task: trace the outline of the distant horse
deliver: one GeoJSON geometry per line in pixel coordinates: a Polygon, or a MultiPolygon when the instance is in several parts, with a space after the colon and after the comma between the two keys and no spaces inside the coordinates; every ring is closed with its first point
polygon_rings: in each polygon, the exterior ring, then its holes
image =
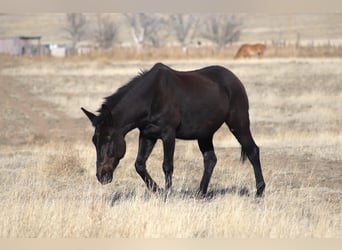
{"type": "Polygon", "coordinates": [[[266,45],[259,43],[255,44],[243,44],[239,49],[234,58],[237,59],[241,57],[250,57],[255,56],[262,57],[264,54],[266,47],[266,45]]]}
{"type": "Polygon", "coordinates": [[[104,102],[96,115],[82,108],[83,111],[90,120],[95,130],[92,140],[96,148],[97,156],[97,178],[100,183],[105,184],[112,182],[113,173],[119,162],[124,157],[126,150],[125,135],[134,128],[140,129],[138,154],[135,163],[136,170],[151,191],[161,191],[156,183],[150,176],[146,168],[146,162],[157,140],[162,139],[164,156],[162,167],[165,175],[165,192],[170,192],[172,184],[173,162],[176,138],[188,140],[197,140],[204,159],[204,171],[198,192],[199,195],[205,195],[217,160],[212,142],[214,133],[220,128],[222,124],[226,123],[241,145],[241,160],[244,161],[248,157],[254,169],[257,191],[255,196],[262,196],[265,186],[259,158],[259,148],[255,143],[250,132],[249,107],[247,95],[241,82],[232,72],[222,66],[211,66],[197,70],[184,72],[176,71],[158,62],[148,71],[143,72],[110,96],[106,97],[104,102]]]}

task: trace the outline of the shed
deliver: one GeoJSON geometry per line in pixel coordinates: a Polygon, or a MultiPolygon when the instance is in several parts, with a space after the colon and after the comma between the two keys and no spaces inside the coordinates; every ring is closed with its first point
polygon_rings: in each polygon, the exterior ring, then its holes
{"type": "Polygon", "coordinates": [[[8,54],[18,56],[28,55],[32,56],[41,54],[41,36],[16,36],[14,37],[10,37],[0,38],[0,54],[8,54]]]}

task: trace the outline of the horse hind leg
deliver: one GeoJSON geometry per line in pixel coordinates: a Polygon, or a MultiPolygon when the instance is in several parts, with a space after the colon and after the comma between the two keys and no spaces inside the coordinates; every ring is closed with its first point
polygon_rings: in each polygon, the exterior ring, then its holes
{"type": "Polygon", "coordinates": [[[256,190],[257,188],[256,196],[260,198],[263,194],[265,187],[265,182],[263,176],[261,167],[260,158],[259,148],[256,144],[254,140],[250,131],[249,122],[248,111],[246,115],[240,115],[244,113],[238,112],[239,117],[230,117],[226,122],[230,130],[236,138],[240,144],[242,148],[241,149],[241,157],[242,163],[248,158],[253,167],[256,183],[256,190]]]}
{"type": "Polygon", "coordinates": [[[216,155],[215,154],[213,145],[212,141],[212,137],[211,137],[207,139],[200,139],[198,140],[198,144],[203,156],[204,166],[204,170],[202,178],[200,184],[199,195],[204,196],[207,192],[207,190],[212,174],[217,161],[216,155]]]}

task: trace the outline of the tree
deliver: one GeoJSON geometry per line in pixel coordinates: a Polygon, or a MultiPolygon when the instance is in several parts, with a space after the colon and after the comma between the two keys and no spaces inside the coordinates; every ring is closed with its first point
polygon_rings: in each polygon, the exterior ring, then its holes
{"type": "Polygon", "coordinates": [[[154,47],[160,47],[162,42],[163,38],[165,38],[167,34],[166,29],[162,29],[166,26],[166,20],[161,16],[157,14],[135,13],[129,13],[125,15],[131,28],[132,37],[137,47],[142,48],[148,40],[154,47]]]}
{"type": "Polygon", "coordinates": [[[139,19],[140,14],[132,13],[126,13],[125,16],[129,24],[131,29],[131,33],[133,40],[135,44],[138,49],[142,47],[144,42],[145,36],[145,31],[143,26],[142,26],[140,18],[139,19]]]}
{"type": "Polygon", "coordinates": [[[142,19],[142,23],[145,28],[145,32],[146,40],[150,42],[151,43],[153,47],[160,47],[166,39],[166,37],[170,34],[167,30],[167,20],[162,16],[158,14],[144,14],[143,12],[142,19]]]}
{"type": "Polygon", "coordinates": [[[238,40],[240,36],[240,27],[242,23],[233,16],[228,16],[224,14],[218,14],[216,15],[210,15],[206,17],[203,21],[203,29],[201,33],[203,38],[207,39],[211,41],[216,44],[219,49],[221,49],[227,45],[232,43],[238,40]]]}
{"type": "Polygon", "coordinates": [[[99,14],[97,16],[97,28],[95,34],[96,32],[96,40],[100,47],[104,49],[108,49],[111,48],[118,37],[118,26],[111,20],[109,16],[106,16],[99,14]]]}
{"type": "Polygon", "coordinates": [[[191,15],[179,14],[174,14],[170,16],[170,25],[173,30],[174,30],[176,37],[180,44],[184,52],[186,52],[188,44],[189,44],[196,34],[197,26],[199,19],[197,16],[190,14],[191,15]]]}
{"type": "Polygon", "coordinates": [[[71,41],[72,45],[72,49],[74,53],[75,52],[75,48],[77,43],[79,42],[85,37],[86,33],[86,21],[87,23],[85,16],[81,13],[68,13],[66,16],[66,25],[65,30],[68,34],[67,39],[71,41]]]}

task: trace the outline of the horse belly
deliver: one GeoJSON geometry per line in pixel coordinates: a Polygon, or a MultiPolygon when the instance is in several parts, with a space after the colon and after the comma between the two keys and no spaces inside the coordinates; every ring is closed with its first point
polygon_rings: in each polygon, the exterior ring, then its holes
{"type": "Polygon", "coordinates": [[[196,77],[181,79],[184,81],[178,85],[175,93],[180,120],[176,132],[176,137],[183,139],[196,139],[206,137],[211,135],[220,127],[227,117],[229,106],[228,96],[223,86],[207,76],[205,77],[196,77]]]}
{"type": "Polygon", "coordinates": [[[226,108],[222,108],[218,107],[214,109],[207,106],[200,105],[196,106],[191,105],[186,108],[188,111],[182,112],[180,124],[176,132],[176,137],[182,139],[196,139],[210,136],[218,129],[219,129],[225,120],[228,112],[226,108]]]}
{"type": "Polygon", "coordinates": [[[187,140],[193,140],[201,138],[207,138],[207,137],[212,135],[219,129],[223,122],[223,120],[221,123],[217,123],[216,126],[211,126],[206,128],[197,126],[189,125],[181,125],[181,127],[177,130],[176,134],[176,138],[187,140]]]}

